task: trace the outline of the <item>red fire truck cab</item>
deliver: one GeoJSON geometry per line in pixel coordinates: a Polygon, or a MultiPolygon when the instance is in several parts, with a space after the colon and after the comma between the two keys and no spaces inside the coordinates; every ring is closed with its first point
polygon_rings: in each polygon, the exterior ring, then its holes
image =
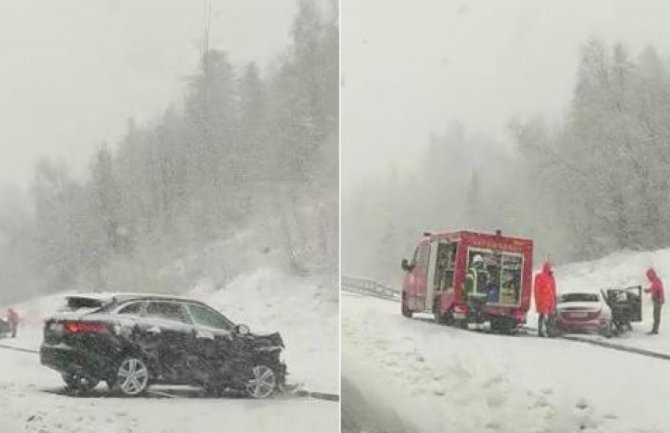
{"type": "Polygon", "coordinates": [[[417,246],[411,261],[403,259],[402,268],[406,271],[402,291],[402,314],[410,318],[414,312],[432,313],[438,323],[455,324],[461,327],[484,329],[489,328],[495,331],[511,332],[526,321],[526,315],[530,305],[532,286],[532,240],[503,236],[499,231],[494,234],[459,231],[458,232],[426,233],[417,246]]]}

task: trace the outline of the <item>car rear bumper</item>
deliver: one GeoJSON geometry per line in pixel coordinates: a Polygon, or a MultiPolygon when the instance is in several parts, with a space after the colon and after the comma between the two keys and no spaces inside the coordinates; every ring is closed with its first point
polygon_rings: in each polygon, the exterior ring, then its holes
{"type": "Polygon", "coordinates": [[[89,351],[78,350],[64,344],[51,345],[47,344],[42,344],[40,351],[40,360],[41,364],[62,373],[75,373],[102,378],[107,377],[113,369],[113,359],[105,354],[92,353],[89,351]]]}
{"type": "Polygon", "coordinates": [[[558,326],[562,329],[566,331],[579,332],[599,332],[606,331],[609,327],[609,321],[606,319],[597,319],[582,321],[575,321],[567,320],[559,318],[557,322],[558,326]]]}

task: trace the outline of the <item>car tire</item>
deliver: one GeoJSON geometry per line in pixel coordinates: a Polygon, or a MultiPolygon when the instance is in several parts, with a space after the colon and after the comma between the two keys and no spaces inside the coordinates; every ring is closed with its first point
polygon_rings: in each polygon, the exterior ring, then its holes
{"type": "Polygon", "coordinates": [[[601,335],[608,339],[613,337],[615,332],[614,326],[611,322],[601,331],[601,335]]]}
{"type": "Polygon", "coordinates": [[[252,367],[251,378],[247,383],[245,388],[248,396],[255,399],[262,399],[267,398],[273,394],[277,388],[277,374],[272,368],[264,364],[257,364],[252,367]]]}
{"type": "Polygon", "coordinates": [[[121,394],[125,396],[131,397],[140,395],[145,392],[149,385],[150,381],[150,371],[146,361],[139,357],[131,356],[123,358],[119,364],[116,372],[116,376],[112,388],[113,392],[121,394]]]}
{"type": "Polygon", "coordinates": [[[98,385],[99,381],[98,379],[78,374],[70,373],[63,373],[62,377],[66,385],[66,390],[81,393],[86,393],[91,391],[98,385]]]}

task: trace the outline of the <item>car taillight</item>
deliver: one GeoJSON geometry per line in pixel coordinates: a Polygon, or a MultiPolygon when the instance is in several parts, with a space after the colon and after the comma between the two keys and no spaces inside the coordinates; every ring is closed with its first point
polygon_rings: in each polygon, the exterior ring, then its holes
{"type": "Polygon", "coordinates": [[[75,334],[80,333],[90,333],[95,334],[106,333],[110,333],[110,327],[106,323],[98,322],[91,322],[74,321],[70,322],[66,322],[63,324],[63,328],[67,333],[71,333],[75,334]]]}

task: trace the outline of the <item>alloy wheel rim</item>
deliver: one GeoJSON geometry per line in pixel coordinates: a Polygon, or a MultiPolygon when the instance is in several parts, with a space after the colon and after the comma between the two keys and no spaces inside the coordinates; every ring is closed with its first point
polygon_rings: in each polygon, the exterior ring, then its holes
{"type": "Polygon", "coordinates": [[[143,361],[135,358],[126,358],[121,364],[118,371],[119,387],[126,395],[136,395],[142,392],[147,386],[149,376],[147,368],[143,361]]]}
{"type": "Polygon", "coordinates": [[[257,398],[264,398],[269,396],[274,391],[276,383],[275,375],[272,369],[264,365],[254,366],[252,370],[252,379],[250,379],[247,385],[247,390],[252,397],[257,398]]]}

